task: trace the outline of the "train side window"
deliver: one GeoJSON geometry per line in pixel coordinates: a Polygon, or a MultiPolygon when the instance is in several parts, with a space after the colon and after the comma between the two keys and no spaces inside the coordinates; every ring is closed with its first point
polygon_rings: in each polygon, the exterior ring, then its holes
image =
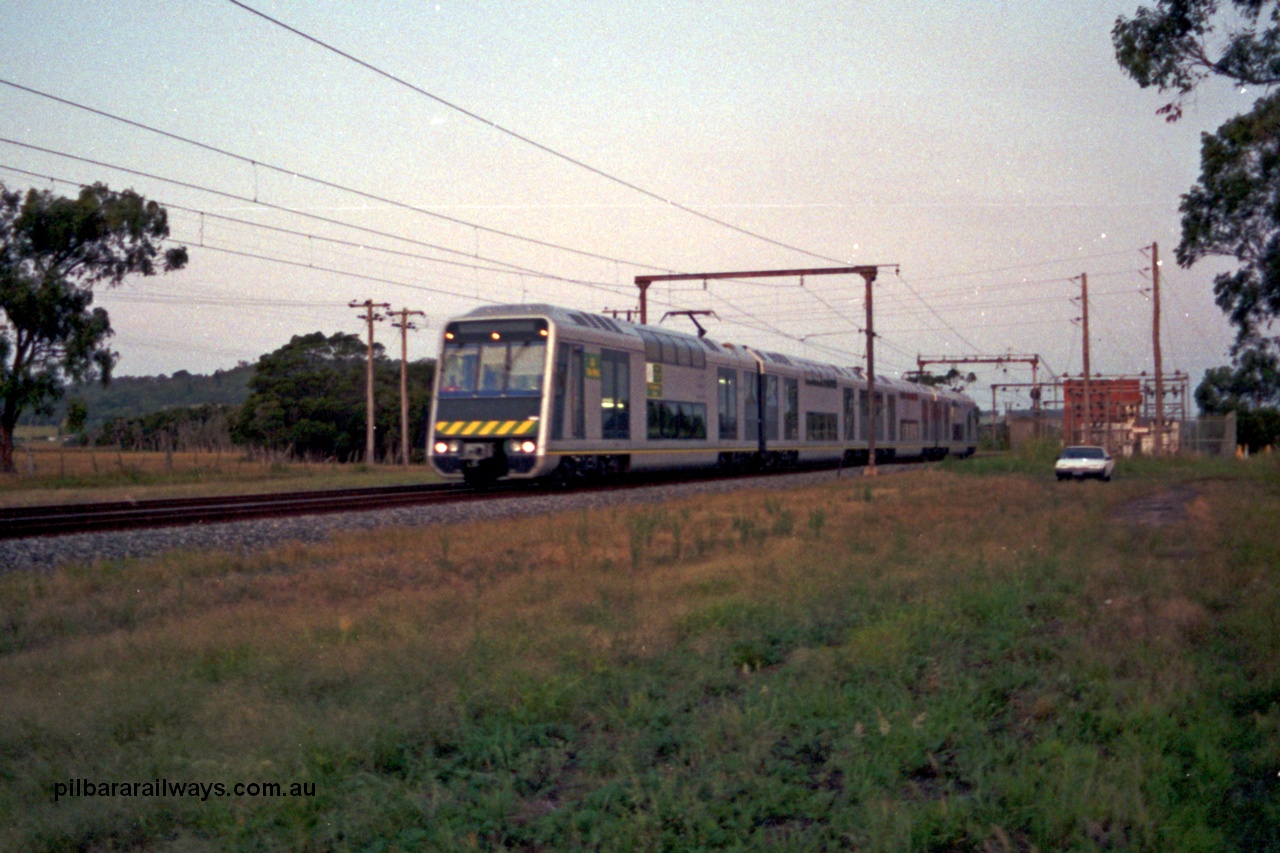
{"type": "Polygon", "coordinates": [[[868,395],[866,389],[858,389],[858,413],[859,417],[858,430],[858,436],[860,440],[864,441],[868,440],[868,425],[870,421],[870,413],[868,407],[868,395]]]}
{"type": "Polygon", "coordinates": [[[759,441],[759,402],[758,398],[759,386],[759,377],[756,373],[744,371],[742,375],[744,392],[744,405],[745,439],[751,441],[759,441]]]}
{"type": "Polygon", "coordinates": [[[661,400],[648,400],[646,404],[647,424],[647,435],[649,439],[705,439],[707,435],[706,404],[661,400]]]}
{"type": "Polygon", "coordinates": [[[706,406],[700,403],[682,403],[681,406],[685,430],[679,437],[693,439],[707,439],[706,406]]]}
{"type": "Polygon", "coordinates": [[[832,441],[837,439],[837,417],[836,413],[806,412],[806,439],[810,441],[832,441]]]}
{"type": "Polygon", "coordinates": [[[897,395],[889,394],[887,399],[888,403],[888,439],[891,441],[897,441],[898,437],[897,405],[897,395]]]}

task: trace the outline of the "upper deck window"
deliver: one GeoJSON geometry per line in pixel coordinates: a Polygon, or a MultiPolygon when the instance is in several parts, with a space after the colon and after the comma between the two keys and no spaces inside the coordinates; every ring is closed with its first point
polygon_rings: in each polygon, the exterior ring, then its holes
{"type": "MultiPolygon", "coordinates": [[[[651,329],[641,328],[637,330],[645,345],[646,361],[684,367],[689,366],[704,370],[706,364],[706,354],[699,346],[697,340],[680,337],[651,329]]],[[[713,345],[707,344],[707,348],[713,352],[717,351],[713,345]]]]}

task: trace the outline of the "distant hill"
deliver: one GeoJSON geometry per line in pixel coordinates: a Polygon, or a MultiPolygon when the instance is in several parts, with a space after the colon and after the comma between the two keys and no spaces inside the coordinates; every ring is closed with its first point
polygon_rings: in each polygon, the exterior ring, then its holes
{"type": "Polygon", "coordinates": [[[211,375],[192,374],[181,370],[170,376],[117,376],[105,388],[100,384],[70,386],[50,417],[34,417],[27,412],[19,422],[24,425],[59,425],[64,419],[69,400],[81,399],[89,410],[86,426],[91,432],[115,418],[136,417],[173,407],[181,407],[205,404],[241,405],[248,396],[248,384],[254,373],[254,365],[243,363],[235,368],[217,371],[211,375]]]}

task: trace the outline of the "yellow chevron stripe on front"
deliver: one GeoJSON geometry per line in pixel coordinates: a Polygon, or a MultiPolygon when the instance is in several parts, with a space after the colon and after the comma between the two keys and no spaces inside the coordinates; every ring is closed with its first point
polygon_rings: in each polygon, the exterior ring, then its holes
{"type": "Polygon", "coordinates": [[[521,435],[527,434],[536,427],[537,422],[533,420],[525,420],[515,431],[516,434],[521,435]]]}
{"type": "Polygon", "coordinates": [[[507,435],[516,427],[517,423],[516,421],[504,421],[497,431],[498,436],[503,436],[507,435]]]}
{"type": "Polygon", "coordinates": [[[466,428],[462,431],[462,435],[469,436],[473,434],[481,427],[483,422],[477,421],[466,423],[466,428]]]}
{"type": "Polygon", "coordinates": [[[483,426],[479,432],[479,435],[484,436],[490,435],[501,423],[497,421],[487,421],[483,426]]]}
{"type": "Polygon", "coordinates": [[[455,436],[464,425],[464,422],[459,421],[459,422],[446,423],[444,433],[449,436],[455,436]]]}

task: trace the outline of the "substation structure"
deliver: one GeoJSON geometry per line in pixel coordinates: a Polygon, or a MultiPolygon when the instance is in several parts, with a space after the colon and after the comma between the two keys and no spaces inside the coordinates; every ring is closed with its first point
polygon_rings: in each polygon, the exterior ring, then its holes
{"type": "Polygon", "coordinates": [[[1154,377],[1145,374],[1090,377],[1087,383],[1083,377],[1068,377],[1049,383],[995,383],[991,385],[993,419],[996,423],[996,391],[1029,388],[1034,400],[1030,420],[1006,411],[1005,420],[1011,444],[1018,445],[1020,439],[1058,437],[1067,445],[1101,445],[1114,455],[1127,456],[1177,453],[1181,448],[1182,425],[1188,422],[1190,402],[1190,377],[1178,370],[1170,376],[1163,376],[1158,386],[1154,377]],[[1163,406],[1157,406],[1157,386],[1163,390],[1163,406]]]}
{"type": "Polygon", "coordinates": [[[1071,444],[1102,445],[1115,455],[1178,453],[1181,426],[1189,416],[1190,377],[1180,370],[1159,380],[1146,374],[1068,378],[1062,381],[1064,439],[1071,444]],[[1158,388],[1164,399],[1157,399],[1158,388]]]}

